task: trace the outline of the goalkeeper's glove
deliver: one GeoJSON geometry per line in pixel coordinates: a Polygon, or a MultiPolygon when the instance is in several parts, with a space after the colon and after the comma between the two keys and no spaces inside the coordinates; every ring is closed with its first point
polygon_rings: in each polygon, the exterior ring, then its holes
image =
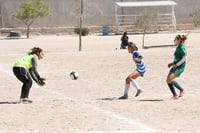
{"type": "Polygon", "coordinates": [[[47,79],[43,78],[39,77],[41,78],[38,78],[37,84],[40,86],[44,86],[45,84],[45,82],[43,82],[47,79]]]}

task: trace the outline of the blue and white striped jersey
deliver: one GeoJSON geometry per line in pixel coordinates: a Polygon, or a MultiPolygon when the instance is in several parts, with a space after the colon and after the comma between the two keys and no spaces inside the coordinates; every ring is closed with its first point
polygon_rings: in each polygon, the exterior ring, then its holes
{"type": "Polygon", "coordinates": [[[136,71],[138,71],[141,75],[142,77],[146,71],[146,67],[143,59],[142,58],[141,54],[137,51],[134,51],[132,55],[133,61],[135,62],[137,69],[136,67],[136,71]],[[139,62],[135,60],[135,58],[139,58],[141,60],[139,62]]]}

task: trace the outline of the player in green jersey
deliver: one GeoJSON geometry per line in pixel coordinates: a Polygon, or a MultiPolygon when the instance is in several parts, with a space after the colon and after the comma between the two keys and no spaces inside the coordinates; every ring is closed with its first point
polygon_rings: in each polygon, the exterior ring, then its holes
{"type": "Polygon", "coordinates": [[[186,61],[187,52],[184,44],[186,39],[188,35],[177,35],[174,40],[174,44],[177,46],[175,51],[174,54],[174,58],[173,62],[169,63],[168,66],[170,68],[171,68],[167,77],[166,83],[167,82],[169,88],[173,95],[172,99],[176,99],[178,98],[174,87],[175,87],[180,91],[179,96],[180,97],[182,97],[184,93],[184,90],[174,79],[180,76],[184,70],[185,69],[186,61]]]}
{"type": "Polygon", "coordinates": [[[38,47],[35,47],[30,50],[33,50],[26,55],[21,58],[22,59],[17,60],[13,66],[13,72],[16,77],[23,83],[21,91],[20,102],[25,103],[31,103],[33,102],[29,99],[29,95],[30,89],[32,86],[32,81],[31,76],[35,82],[39,85],[41,86],[45,85],[44,78],[41,78],[37,70],[37,64],[38,60],[42,59],[44,55],[43,51],[42,49],[38,47]]]}

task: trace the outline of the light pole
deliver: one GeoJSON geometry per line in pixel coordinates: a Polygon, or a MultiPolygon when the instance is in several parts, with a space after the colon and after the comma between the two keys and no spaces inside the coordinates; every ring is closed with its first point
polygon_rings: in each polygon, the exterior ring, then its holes
{"type": "Polygon", "coordinates": [[[81,51],[82,47],[81,48],[82,44],[82,37],[81,39],[82,35],[82,23],[83,9],[83,0],[80,0],[80,10],[81,8],[80,15],[80,20],[79,31],[80,29],[79,34],[79,51],[81,51]]]}

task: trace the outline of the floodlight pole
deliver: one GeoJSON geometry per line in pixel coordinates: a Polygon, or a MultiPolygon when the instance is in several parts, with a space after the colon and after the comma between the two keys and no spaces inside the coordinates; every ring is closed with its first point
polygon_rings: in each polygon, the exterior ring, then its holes
{"type": "Polygon", "coordinates": [[[176,19],[175,14],[174,5],[172,5],[172,22],[174,29],[175,32],[176,30],[176,19]]]}
{"type": "Polygon", "coordinates": [[[83,0],[81,0],[80,9],[81,9],[80,16],[80,23],[79,27],[80,25],[79,30],[80,30],[79,33],[79,51],[81,51],[82,47],[81,48],[82,44],[82,37],[81,39],[82,35],[82,23],[83,9],[83,0]]]}
{"type": "MultiPolygon", "coordinates": [[[[124,22],[124,7],[121,7],[121,14],[123,17],[122,18],[122,22],[124,22]]],[[[124,2],[124,0],[121,0],[121,2],[124,2]]]]}

